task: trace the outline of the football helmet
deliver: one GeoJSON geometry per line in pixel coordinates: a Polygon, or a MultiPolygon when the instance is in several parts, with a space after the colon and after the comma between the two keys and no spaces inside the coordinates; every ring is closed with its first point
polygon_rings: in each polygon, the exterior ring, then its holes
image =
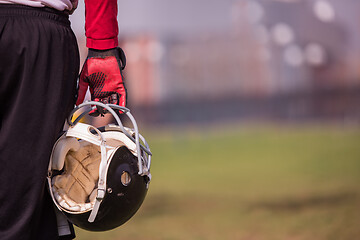
{"type": "Polygon", "coordinates": [[[105,231],[118,227],[130,219],[140,207],[146,195],[151,178],[150,170],[151,158],[152,153],[146,140],[139,133],[137,124],[129,109],[116,105],[90,101],[81,104],[74,108],[68,119],[69,129],[55,142],[51,156],[48,171],[48,182],[50,194],[57,208],[64,213],[70,222],[83,229],[93,231],[105,231]],[[99,107],[112,114],[116,123],[97,128],[91,125],[79,122],[82,117],[99,107]],[[132,128],[124,127],[116,111],[121,111],[131,122],[132,128]],[[84,111],[73,121],[74,114],[81,108],[91,105],[90,109],[84,111]]]}

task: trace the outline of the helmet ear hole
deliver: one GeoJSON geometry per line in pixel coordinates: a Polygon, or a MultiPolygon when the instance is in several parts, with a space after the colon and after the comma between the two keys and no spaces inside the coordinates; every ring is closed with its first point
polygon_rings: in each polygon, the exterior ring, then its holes
{"type": "Polygon", "coordinates": [[[131,181],[131,177],[129,173],[125,171],[124,171],[121,176],[121,181],[122,185],[127,186],[129,185],[131,181]]]}

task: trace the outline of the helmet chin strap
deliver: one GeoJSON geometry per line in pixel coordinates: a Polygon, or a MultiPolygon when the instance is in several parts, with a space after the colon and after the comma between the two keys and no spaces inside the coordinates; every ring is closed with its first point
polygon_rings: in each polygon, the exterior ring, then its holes
{"type": "Polygon", "coordinates": [[[97,194],[93,209],[92,210],[88,219],[89,222],[94,222],[99,209],[101,203],[105,195],[106,187],[106,177],[107,173],[106,169],[107,163],[107,158],[106,141],[103,137],[100,131],[95,128],[94,128],[97,132],[101,138],[100,148],[101,152],[101,160],[99,168],[99,176],[97,194]]]}

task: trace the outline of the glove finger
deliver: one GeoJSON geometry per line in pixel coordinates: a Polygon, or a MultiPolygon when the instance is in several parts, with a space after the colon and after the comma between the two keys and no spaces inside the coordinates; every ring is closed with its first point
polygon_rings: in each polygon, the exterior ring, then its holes
{"type": "MultiPolygon", "coordinates": [[[[100,106],[96,106],[96,108],[89,112],[89,115],[93,117],[96,117],[100,115],[103,116],[107,113],[107,110],[100,106]]],[[[106,98],[102,99],[96,98],[93,100],[97,102],[103,102],[101,103],[107,104],[108,102],[106,98]]]]}
{"type": "MultiPolygon", "coordinates": [[[[119,104],[122,95],[121,95],[117,93],[113,93],[108,97],[100,99],[98,98],[94,99],[94,101],[103,102],[101,103],[108,104],[113,104],[121,106],[123,106],[119,104]]],[[[105,108],[98,106],[95,107],[97,108],[91,111],[90,111],[89,115],[95,117],[100,115],[103,116],[108,112],[105,108]]],[[[119,110],[114,109],[114,111],[119,113],[122,114],[123,112],[119,110]]]]}
{"type": "MultiPolygon", "coordinates": [[[[126,95],[124,94],[123,94],[116,93],[112,94],[109,98],[110,103],[113,104],[118,105],[124,107],[126,106],[126,95]]],[[[120,110],[116,110],[114,111],[120,114],[123,114],[124,112],[120,110]]]]}
{"type": "MultiPolygon", "coordinates": [[[[126,93],[126,89],[125,87],[121,94],[117,94],[118,100],[116,104],[123,107],[126,107],[127,99],[126,93]]],[[[122,114],[125,112],[119,110],[119,113],[122,114]]]]}
{"type": "Polygon", "coordinates": [[[126,93],[126,89],[122,94],[118,94],[120,95],[118,105],[124,107],[126,107],[126,102],[127,98],[126,93]]]}

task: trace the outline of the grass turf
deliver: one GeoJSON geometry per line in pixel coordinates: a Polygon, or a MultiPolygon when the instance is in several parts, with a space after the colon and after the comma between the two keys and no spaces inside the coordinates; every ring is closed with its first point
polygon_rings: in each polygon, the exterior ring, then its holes
{"type": "Polygon", "coordinates": [[[291,240],[314,239],[357,239],[360,235],[360,130],[356,128],[346,128],[338,126],[242,126],[229,129],[204,129],[200,130],[182,129],[174,132],[166,131],[150,132],[143,134],[149,142],[153,153],[152,173],[153,177],[147,198],[139,211],[129,222],[115,230],[102,233],[93,233],[77,229],[77,240],[136,240],[140,239],[161,240],[224,240],[265,240],[287,239],[291,240]]]}

